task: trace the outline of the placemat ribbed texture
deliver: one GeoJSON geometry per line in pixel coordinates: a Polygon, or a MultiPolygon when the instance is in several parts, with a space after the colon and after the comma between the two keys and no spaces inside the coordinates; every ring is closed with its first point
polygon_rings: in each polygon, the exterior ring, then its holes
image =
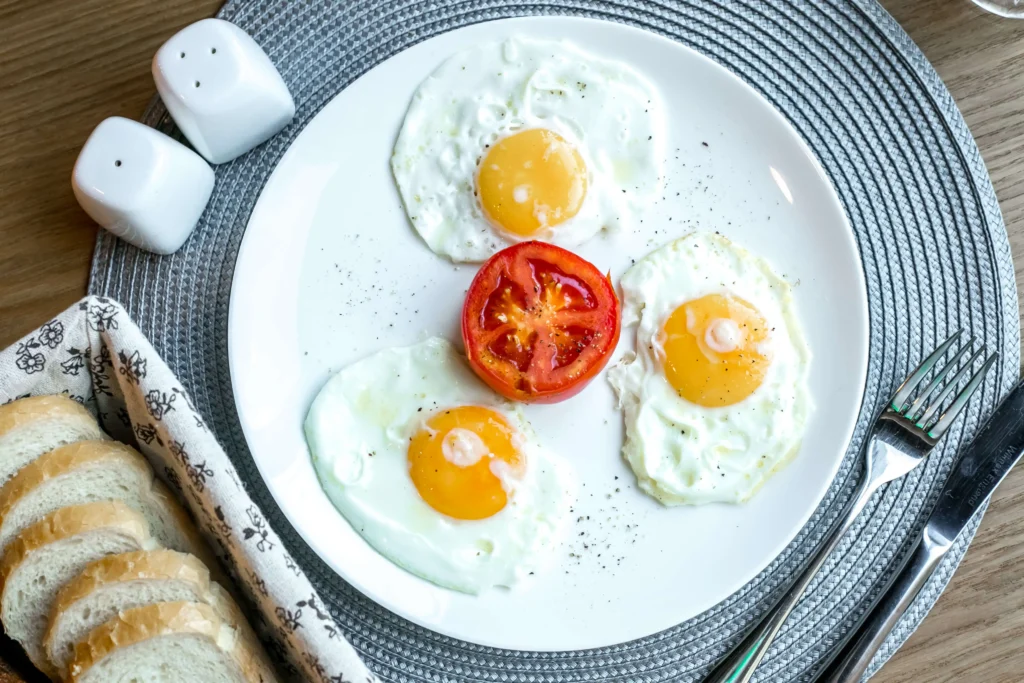
{"type": "MultiPolygon", "coordinates": [[[[894,21],[873,0],[557,0],[472,0],[230,1],[220,13],[253,35],[280,69],[299,106],[295,122],[279,136],[236,161],[217,167],[216,192],[195,234],[176,255],[164,259],[137,250],[102,232],[98,240],[90,291],[120,300],[190,392],[227,450],[254,497],[323,596],[337,622],[374,671],[392,681],[696,681],[757,619],[817,544],[850,495],[859,472],[858,449],[870,419],[912,365],[951,331],[962,326],[1003,355],[971,408],[924,467],[877,494],[852,535],[832,557],[759,669],[756,681],[807,681],[828,649],[850,631],[908,549],[908,541],[930,509],[958,448],[1019,375],[1019,332],[1014,271],[997,201],[976,147],[952,99],[927,61],[894,21]],[[831,179],[849,216],[863,257],[871,317],[870,368],[862,414],[848,456],[818,511],[792,544],[755,580],[712,610],[655,636],[618,646],[578,652],[538,653],[503,651],[456,641],[413,625],[379,607],[348,586],[306,547],[281,515],[252,462],[236,417],[227,363],[227,311],[234,261],[250,212],[269,174],[302,127],[337,93],[376,64],[426,38],[470,23],[519,15],[577,15],[627,23],[677,40],[731,69],[776,106],[806,140],[831,179]]],[[[914,630],[947,583],[976,529],[976,519],[875,659],[877,669],[914,630]]],[[[175,130],[158,100],[147,113],[145,122],[169,133],[175,130]]]]}

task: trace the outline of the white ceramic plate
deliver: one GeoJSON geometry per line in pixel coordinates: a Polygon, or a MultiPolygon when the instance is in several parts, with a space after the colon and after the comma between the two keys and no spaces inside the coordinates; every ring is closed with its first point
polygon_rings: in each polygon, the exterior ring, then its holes
{"type": "MultiPolygon", "coordinates": [[[[342,577],[378,603],[419,624],[454,637],[491,646],[532,650],[574,650],[610,645],[652,634],[696,615],[730,595],[764,569],[804,525],[826,491],[846,449],[859,408],[867,362],[866,288],[852,233],[832,187],[800,137],[765,100],[725,69],[679,44],[633,28],[586,19],[537,17],[478,24],[428,40],[380,64],[338,95],[305,127],[271,176],[250,218],[234,273],[229,326],[231,372],[239,417],[256,464],[280,507],[302,537],[342,577]],[[557,405],[527,407],[526,414],[545,445],[570,461],[584,485],[575,515],[591,518],[575,527],[551,570],[520,589],[469,596],[436,587],[398,568],[369,547],[340,516],[318,486],[301,428],[309,403],[332,372],[379,349],[410,344],[436,334],[456,340],[463,294],[477,268],[454,265],[430,252],[407,222],[389,168],[392,146],[410,98],[420,81],[455,50],[517,34],[568,40],[593,53],[627,62],[647,75],[662,92],[669,120],[668,189],[637,232],[595,239],[577,251],[617,279],[634,259],[694,229],[716,230],[766,258],[794,284],[798,308],[814,357],[809,381],[817,405],[799,456],[746,504],[667,509],[640,493],[619,453],[624,430],[603,374],[578,396],[557,405]]],[[[618,354],[632,346],[625,330],[618,354]]]]}

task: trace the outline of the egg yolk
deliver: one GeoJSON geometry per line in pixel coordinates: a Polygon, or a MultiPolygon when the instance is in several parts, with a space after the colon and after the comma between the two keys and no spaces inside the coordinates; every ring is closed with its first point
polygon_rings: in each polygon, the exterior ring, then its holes
{"type": "Polygon", "coordinates": [[[465,406],[438,412],[429,418],[421,429],[411,438],[408,450],[408,462],[412,481],[423,500],[438,512],[460,520],[478,520],[492,516],[504,508],[507,502],[507,494],[498,475],[502,471],[516,475],[523,469],[522,459],[516,447],[518,434],[499,413],[483,407],[465,406]]]}
{"type": "Polygon", "coordinates": [[[766,342],[769,333],[764,319],[754,306],[742,299],[731,295],[713,294],[683,303],[667,319],[659,339],[664,353],[664,371],[669,382],[682,398],[703,407],[720,407],[735,404],[751,395],[763,381],[770,363],[766,342]]]}
{"type": "Polygon", "coordinates": [[[503,230],[516,235],[527,237],[568,220],[578,213],[587,191],[587,175],[585,165],[578,151],[557,133],[544,129],[528,129],[509,136],[492,145],[480,163],[477,179],[477,193],[488,219],[503,230]]]}

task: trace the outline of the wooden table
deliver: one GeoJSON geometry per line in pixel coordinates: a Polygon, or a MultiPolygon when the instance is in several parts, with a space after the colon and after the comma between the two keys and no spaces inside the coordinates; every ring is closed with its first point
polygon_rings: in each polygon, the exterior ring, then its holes
{"type": "MultiPolygon", "coordinates": [[[[68,181],[75,156],[93,126],[108,115],[138,117],[154,93],[148,64],[158,45],[178,29],[215,12],[221,0],[77,0],[73,3],[0,0],[0,283],[0,349],[84,295],[96,228],[75,203],[68,181]]],[[[1017,469],[1001,487],[959,572],[924,624],[875,679],[878,683],[961,681],[972,683],[1014,683],[1024,680],[1024,468],[1017,469]]],[[[952,92],[978,142],[999,196],[1014,252],[1018,287],[1024,278],[1024,24],[985,14],[966,0],[882,0],[928,56],[952,92]]]]}

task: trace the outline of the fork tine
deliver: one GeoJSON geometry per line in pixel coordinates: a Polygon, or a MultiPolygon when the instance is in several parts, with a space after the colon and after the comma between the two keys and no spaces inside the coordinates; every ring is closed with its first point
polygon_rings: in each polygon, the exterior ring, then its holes
{"type": "Polygon", "coordinates": [[[969,383],[946,412],[942,416],[936,425],[928,431],[929,437],[936,439],[940,438],[963,409],[983,381],[988,371],[998,358],[998,353],[993,353],[985,362],[969,383]]]}
{"type": "MultiPolygon", "coordinates": [[[[960,351],[956,353],[942,369],[938,371],[929,384],[914,400],[904,415],[907,419],[914,420],[928,407],[927,401],[930,396],[949,374],[970,351],[976,339],[972,337],[960,351]]],[[[970,366],[977,357],[977,353],[967,365],[970,366]]]]}
{"type": "Polygon", "coordinates": [[[963,333],[961,328],[950,337],[918,366],[914,372],[899,388],[890,403],[892,409],[898,413],[903,413],[902,409],[913,392],[934,365],[963,333]]]}
{"type": "Polygon", "coordinates": [[[931,422],[932,418],[952,392],[956,390],[961,380],[967,373],[971,371],[977,359],[987,352],[984,347],[975,352],[971,357],[946,385],[936,398],[931,401],[923,415],[915,421],[916,426],[922,428],[931,422]]]}

